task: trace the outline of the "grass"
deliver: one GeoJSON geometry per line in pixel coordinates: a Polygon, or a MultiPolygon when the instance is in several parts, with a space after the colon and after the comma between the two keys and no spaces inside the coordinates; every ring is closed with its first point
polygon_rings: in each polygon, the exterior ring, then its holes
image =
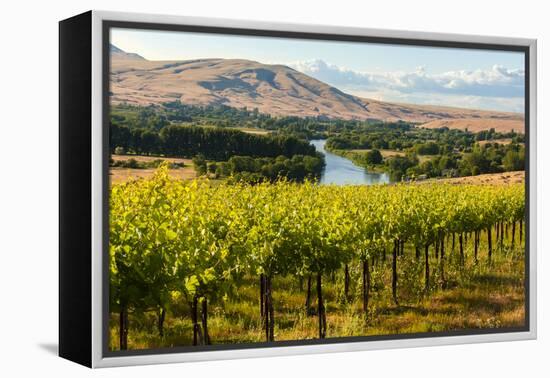
{"type": "MultiPolygon", "coordinates": [[[[469,238],[465,246],[466,264],[461,266],[458,255],[458,238],[456,238],[455,251],[451,251],[451,239],[447,240],[444,282],[432,247],[430,250],[430,265],[431,277],[429,294],[424,293],[424,260],[416,261],[412,246],[406,245],[404,256],[398,256],[398,288],[399,306],[393,303],[391,295],[391,254],[387,256],[386,261],[379,260],[372,272],[372,289],[368,314],[363,313],[362,304],[359,299],[361,287],[359,266],[351,264],[352,285],[351,289],[352,299],[349,303],[343,300],[343,270],[324,278],[323,289],[327,318],[327,337],[382,335],[450,331],[454,330],[519,327],[524,325],[524,250],[517,245],[516,233],[516,248],[498,245],[493,241],[494,248],[492,262],[487,260],[486,234],[482,233],[477,265],[473,260],[473,238],[469,238]]],[[[247,277],[226,300],[209,301],[209,333],[213,344],[225,344],[263,342],[265,337],[261,326],[259,312],[259,281],[257,277],[247,277]]],[[[275,318],[275,340],[301,340],[318,338],[318,320],[313,311],[313,315],[307,315],[304,308],[306,280],[301,283],[295,276],[277,277],[273,279],[275,318]]],[[[129,349],[138,349],[192,345],[192,325],[189,314],[189,306],[183,301],[175,308],[169,309],[165,323],[165,334],[162,338],[158,336],[155,313],[130,314],[129,349]]],[[[110,320],[110,349],[118,350],[118,317],[113,313],[110,320]]],[[[312,306],[315,311],[316,299],[315,285],[312,285],[312,306]]]]}
{"type": "MultiPolygon", "coordinates": [[[[407,154],[403,151],[387,149],[379,149],[381,155],[385,158],[396,156],[404,156],[407,154]]],[[[373,149],[353,149],[351,150],[347,150],[350,152],[362,153],[366,153],[372,150],[373,149]]],[[[346,153],[346,150],[340,150],[338,150],[343,152],[341,153],[346,153]]]]}
{"type": "MultiPolygon", "coordinates": [[[[168,162],[179,163],[184,163],[185,167],[178,169],[170,169],[169,173],[171,177],[179,179],[188,180],[196,178],[196,173],[191,159],[156,156],[130,155],[120,155],[112,154],[111,157],[114,161],[124,161],[130,159],[134,159],[139,162],[149,162],[160,159],[168,162]]],[[[111,184],[125,182],[132,179],[143,178],[149,178],[153,176],[157,169],[155,168],[136,169],[116,167],[110,167],[109,172],[111,184]]]]}
{"type": "Polygon", "coordinates": [[[510,172],[497,173],[487,174],[483,174],[475,176],[471,176],[451,178],[438,178],[426,180],[425,182],[432,182],[437,180],[437,182],[443,182],[453,184],[473,184],[477,185],[481,184],[492,185],[506,185],[516,183],[525,183],[525,171],[512,171],[510,172]]]}
{"type": "Polygon", "coordinates": [[[243,132],[251,134],[261,135],[265,135],[270,134],[270,131],[268,130],[258,128],[248,127],[235,127],[233,128],[243,132]]]}

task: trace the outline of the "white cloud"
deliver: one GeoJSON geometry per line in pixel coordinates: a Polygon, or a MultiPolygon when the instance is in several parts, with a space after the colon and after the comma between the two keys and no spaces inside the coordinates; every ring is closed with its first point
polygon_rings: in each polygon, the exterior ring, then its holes
{"type": "Polygon", "coordinates": [[[455,106],[476,106],[481,108],[512,111],[523,111],[524,82],[524,70],[511,69],[495,64],[491,69],[470,71],[464,70],[452,71],[436,74],[430,74],[426,72],[426,67],[420,66],[413,71],[407,72],[402,71],[394,72],[361,72],[348,69],[327,63],[322,60],[314,60],[289,64],[293,68],[352,94],[376,93],[378,99],[395,101],[400,98],[409,100],[416,99],[416,102],[455,106]]]}

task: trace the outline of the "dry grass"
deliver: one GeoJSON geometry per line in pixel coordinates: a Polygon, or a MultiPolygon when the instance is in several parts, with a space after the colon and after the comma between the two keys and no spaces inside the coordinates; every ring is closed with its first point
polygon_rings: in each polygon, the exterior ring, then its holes
{"type": "Polygon", "coordinates": [[[463,130],[467,129],[471,132],[477,132],[493,128],[498,132],[510,132],[513,130],[520,133],[524,133],[525,127],[525,120],[521,117],[509,117],[508,119],[502,118],[478,118],[440,119],[431,121],[420,125],[419,127],[428,128],[439,128],[446,127],[450,129],[458,129],[463,130]]]}
{"type": "MultiPolygon", "coordinates": [[[[386,149],[382,149],[384,150],[379,150],[384,159],[390,158],[393,157],[402,157],[406,156],[406,152],[402,151],[386,149]]],[[[417,155],[417,157],[420,163],[422,163],[426,161],[434,159],[438,155],[417,155]]],[[[355,153],[365,153],[371,150],[372,149],[352,149],[354,150],[349,150],[350,152],[355,153]]],[[[345,152],[341,156],[345,156],[347,150],[341,150],[345,152]]]]}
{"type": "MultiPolygon", "coordinates": [[[[401,151],[386,149],[382,149],[378,151],[380,151],[381,155],[385,158],[397,156],[405,156],[406,154],[405,152],[401,151]]],[[[354,149],[349,151],[352,152],[365,153],[371,151],[371,149],[354,149]]]]}
{"type": "Polygon", "coordinates": [[[482,141],[478,141],[479,146],[483,146],[489,143],[494,144],[507,145],[512,143],[512,139],[510,138],[505,138],[501,139],[489,140],[482,141]]]}
{"type": "Polygon", "coordinates": [[[447,178],[430,180],[422,181],[423,182],[434,182],[434,181],[453,184],[475,184],[498,185],[504,185],[518,183],[523,183],[525,180],[525,171],[514,171],[512,172],[499,173],[489,174],[484,174],[475,176],[471,176],[452,178],[447,178]]]}
{"type": "Polygon", "coordinates": [[[236,129],[246,133],[258,135],[265,135],[270,134],[270,131],[268,130],[261,129],[255,128],[241,127],[237,127],[236,129]]]}
{"type": "Polygon", "coordinates": [[[132,155],[118,155],[112,154],[111,157],[114,161],[125,161],[130,159],[134,159],[139,162],[147,162],[154,161],[160,159],[164,160],[171,163],[183,163],[186,165],[192,165],[192,160],[190,159],[170,157],[154,156],[132,155]]]}
{"type": "MultiPolygon", "coordinates": [[[[140,169],[118,168],[110,168],[109,175],[111,183],[113,184],[125,182],[129,180],[142,178],[146,179],[152,177],[157,170],[153,168],[149,169],[140,169]]],[[[170,169],[168,172],[170,176],[177,179],[188,180],[196,178],[196,173],[193,167],[187,167],[176,169],[170,169]]]]}
{"type": "MultiPolygon", "coordinates": [[[[169,169],[168,173],[172,177],[178,179],[188,180],[196,178],[196,173],[191,159],[158,157],[154,156],[128,155],[116,155],[112,154],[111,158],[116,161],[125,161],[130,159],[134,159],[139,162],[148,162],[161,159],[171,163],[185,163],[184,167],[176,169],[169,169]]],[[[129,180],[142,178],[146,179],[152,177],[157,170],[156,168],[136,169],[117,167],[110,167],[109,174],[111,184],[115,184],[125,182],[129,180]]]]}
{"type": "MultiPolygon", "coordinates": [[[[445,281],[443,281],[438,261],[430,249],[431,281],[429,296],[424,294],[423,261],[416,261],[411,246],[406,245],[405,256],[398,258],[398,293],[400,304],[395,306],[391,297],[391,257],[379,261],[372,273],[373,287],[368,315],[364,314],[359,300],[361,287],[359,266],[351,265],[352,283],[352,302],[343,301],[343,279],[341,270],[324,278],[323,291],[327,313],[327,337],[382,335],[477,329],[519,327],[524,325],[524,258],[523,249],[513,249],[506,245],[501,247],[494,241],[493,261],[488,264],[486,249],[486,234],[482,233],[478,264],[473,263],[472,237],[465,243],[466,267],[459,264],[458,241],[453,252],[450,237],[447,241],[447,259],[445,265],[445,281]]],[[[227,301],[211,301],[209,309],[209,326],[210,336],[213,344],[263,342],[265,337],[260,323],[258,298],[259,286],[257,277],[249,277],[237,285],[227,301]]],[[[274,278],[275,340],[304,340],[318,337],[318,320],[315,315],[316,291],[312,290],[312,314],[307,315],[304,309],[305,293],[305,280],[301,288],[298,278],[289,276],[274,278]]],[[[188,305],[183,301],[171,309],[166,319],[164,339],[157,336],[155,312],[130,316],[129,347],[135,349],[192,345],[192,329],[188,305]]],[[[117,316],[112,314],[110,347],[116,350],[118,343],[117,316]]]]}

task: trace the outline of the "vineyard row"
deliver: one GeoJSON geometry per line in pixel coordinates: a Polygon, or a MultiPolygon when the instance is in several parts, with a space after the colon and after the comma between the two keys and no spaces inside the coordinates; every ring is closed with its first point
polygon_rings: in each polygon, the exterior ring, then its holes
{"type": "Polygon", "coordinates": [[[166,308],[172,303],[185,300],[189,303],[193,325],[193,345],[209,344],[208,325],[208,300],[223,298],[238,286],[244,277],[257,276],[260,284],[259,312],[265,332],[266,341],[274,341],[273,279],[278,276],[294,275],[308,280],[308,303],[313,277],[317,290],[317,309],[319,337],[326,337],[326,311],[323,298],[323,276],[343,268],[345,273],[345,296],[349,289],[349,267],[351,263],[361,265],[361,297],[364,313],[368,314],[371,264],[373,260],[386,257],[387,250],[392,256],[392,300],[398,305],[397,285],[398,281],[397,257],[403,254],[404,243],[413,246],[418,263],[423,265],[426,294],[430,286],[429,247],[433,246],[438,256],[438,269],[444,281],[446,255],[445,240],[456,241],[460,262],[464,264],[463,238],[468,234],[473,235],[474,249],[473,260],[478,263],[478,250],[481,234],[487,238],[487,262],[490,263],[494,249],[492,232],[498,232],[496,240],[503,239],[505,225],[511,228],[510,244],[521,243],[525,208],[524,185],[494,186],[445,185],[439,184],[373,186],[321,186],[314,183],[295,184],[284,181],[254,185],[180,181],[169,178],[165,167],[159,169],[152,179],[132,181],[112,186],[110,197],[110,311],[119,313],[120,350],[128,347],[128,312],[159,311],[159,331],[162,336],[166,308]]]}

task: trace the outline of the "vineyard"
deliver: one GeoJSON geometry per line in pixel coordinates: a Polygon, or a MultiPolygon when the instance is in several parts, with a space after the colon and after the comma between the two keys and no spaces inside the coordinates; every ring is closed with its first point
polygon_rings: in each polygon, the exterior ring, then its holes
{"type": "Polygon", "coordinates": [[[487,307],[491,305],[467,300],[480,293],[481,298],[505,296],[511,286],[514,290],[515,309],[523,307],[525,194],[523,185],[447,185],[443,184],[371,186],[321,186],[311,182],[300,184],[283,181],[253,185],[174,180],[168,176],[166,167],[161,167],[152,179],[143,179],[113,185],[110,194],[110,348],[114,350],[240,342],[274,341],[301,338],[318,338],[425,330],[437,331],[463,327],[502,327],[514,325],[524,316],[521,312],[511,321],[493,315],[507,306],[504,301],[492,303],[491,316],[482,321],[452,323],[475,309],[475,304],[487,307]],[[451,293],[460,293],[461,308],[444,320],[429,307],[442,301],[449,308],[451,293]],[[406,328],[399,325],[413,310],[422,312],[429,321],[406,328]]]}

